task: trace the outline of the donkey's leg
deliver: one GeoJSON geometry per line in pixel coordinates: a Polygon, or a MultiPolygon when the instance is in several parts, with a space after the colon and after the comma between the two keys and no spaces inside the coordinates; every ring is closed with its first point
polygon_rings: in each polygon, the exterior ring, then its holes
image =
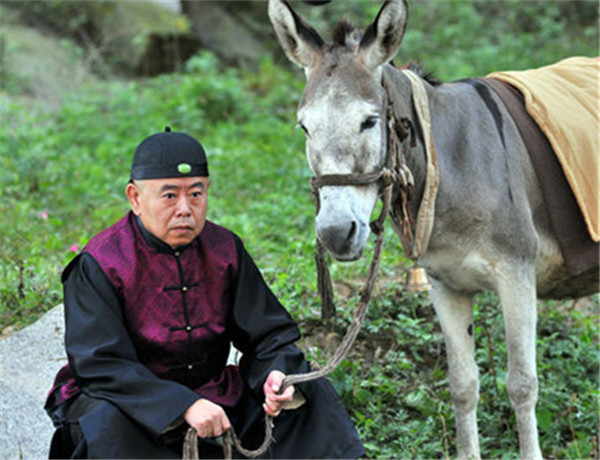
{"type": "Polygon", "coordinates": [[[433,281],[434,287],[431,296],[444,335],[449,369],[450,388],[455,414],[457,430],[457,453],[459,458],[480,458],[476,412],[479,395],[478,369],[474,359],[474,337],[472,297],[455,291],[438,282],[433,281]]]}
{"type": "Polygon", "coordinates": [[[502,277],[498,280],[498,291],[504,315],[508,356],[508,370],[506,384],[510,400],[517,417],[521,459],[541,459],[542,455],[539,445],[535,409],[538,393],[538,385],[536,371],[536,323],[537,319],[536,302],[535,275],[533,268],[521,270],[512,266],[505,270],[502,277]]]}

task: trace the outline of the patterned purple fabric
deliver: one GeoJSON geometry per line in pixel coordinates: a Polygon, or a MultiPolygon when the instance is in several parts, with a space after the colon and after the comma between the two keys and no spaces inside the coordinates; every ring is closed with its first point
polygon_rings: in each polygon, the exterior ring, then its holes
{"type": "MultiPolygon", "coordinates": [[[[121,220],[93,238],[84,249],[96,260],[113,285],[122,300],[123,317],[140,361],[160,378],[176,381],[194,390],[203,397],[223,406],[234,406],[241,394],[242,382],[237,367],[226,366],[230,343],[226,327],[231,312],[233,280],[237,270],[237,253],[233,233],[208,221],[200,236],[180,251],[161,251],[146,242],[135,220],[135,216],[131,212],[121,220]]],[[[55,388],[60,387],[59,402],[67,399],[80,391],[67,364],[57,375],[55,388]]]]}

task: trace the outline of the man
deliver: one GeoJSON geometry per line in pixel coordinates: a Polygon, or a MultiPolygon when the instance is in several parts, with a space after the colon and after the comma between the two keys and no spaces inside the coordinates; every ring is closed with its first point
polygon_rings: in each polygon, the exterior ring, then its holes
{"type": "Polygon", "coordinates": [[[207,159],[200,143],[189,135],[168,130],[141,141],[135,152],[126,193],[132,209],[123,219],[94,237],[63,272],[66,329],[65,340],[69,363],[59,371],[45,407],[57,428],[50,449],[50,458],[181,458],[182,439],[188,427],[193,427],[199,436],[200,455],[209,459],[223,455],[215,439],[233,426],[246,448],[257,448],[264,438],[264,413],[275,416],[274,441],[266,456],[272,458],[357,458],[365,454],[357,434],[330,383],[325,379],[298,385],[278,394],[285,374],[307,372],[310,368],[294,344],[299,337],[299,329],[266,285],[238,236],[206,219],[209,184],[207,159]],[[243,354],[239,367],[226,364],[231,341],[243,354]]]}

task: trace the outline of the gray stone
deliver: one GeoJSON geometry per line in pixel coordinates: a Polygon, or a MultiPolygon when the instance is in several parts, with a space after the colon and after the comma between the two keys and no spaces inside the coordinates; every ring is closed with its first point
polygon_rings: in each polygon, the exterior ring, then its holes
{"type": "Polygon", "coordinates": [[[64,325],[63,316],[63,306],[59,305],[51,310],[34,324],[0,341],[0,406],[1,410],[0,425],[0,458],[5,460],[34,459],[48,458],[48,449],[54,428],[43,408],[46,396],[52,384],[56,372],[67,362],[63,344],[64,325]]]}

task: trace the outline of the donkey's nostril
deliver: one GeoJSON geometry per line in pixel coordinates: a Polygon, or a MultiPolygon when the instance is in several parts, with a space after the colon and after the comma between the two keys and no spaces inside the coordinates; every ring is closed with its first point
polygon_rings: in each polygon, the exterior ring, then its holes
{"type": "Polygon", "coordinates": [[[350,225],[350,228],[347,237],[347,241],[349,241],[353,240],[356,234],[357,230],[357,225],[355,221],[352,221],[350,225]]]}

